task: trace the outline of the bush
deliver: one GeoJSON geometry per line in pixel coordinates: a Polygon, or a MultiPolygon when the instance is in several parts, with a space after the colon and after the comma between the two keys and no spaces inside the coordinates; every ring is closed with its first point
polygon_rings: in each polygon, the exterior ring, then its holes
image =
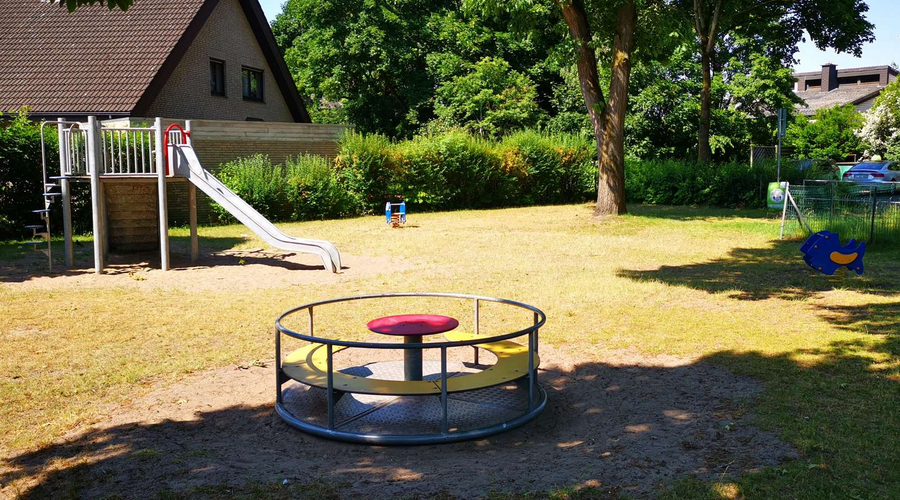
{"type": "Polygon", "coordinates": [[[392,158],[391,143],[387,137],[379,134],[372,134],[366,135],[354,133],[348,133],[342,138],[339,148],[339,154],[335,159],[334,165],[339,174],[341,184],[359,199],[360,208],[365,211],[370,211],[378,208],[390,194],[392,180],[397,177],[397,168],[392,158]]]}
{"type": "MultiPolygon", "coordinates": [[[[545,133],[529,130],[512,133],[500,141],[489,141],[456,129],[394,143],[381,135],[349,134],[343,138],[333,165],[324,158],[306,155],[288,161],[284,166],[272,164],[267,157],[260,155],[225,164],[219,175],[226,184],[264,215],[275,220],[303,220],[339,217],[381,212],[386,200],[406,199],[413,211],[464,209],[592,201],[596,195],[596,154],[593,142],[580,136],[545,133]]],[[[753,168],[741,163],[707,164],[675,160],[628,160],[626,164],[626,192],[629,202],[636,203],[754,208],[764,206],[766,185],[777,177],[775,163],[756,164],[753,168]]],[[[801,171],[796,163],[784,162],[781,179],[795,183],[827,173],[827,165],[801,171]]]]}
{"type": "Polygon", "coordinates": [[[802,158],[829,159],[835,161],[843,161],[850,155],[864,152],[865,146],[857,133],[865,121],[864,116],[858,112],[853,104],[842,105],[817,110],[812,118],[799,114],[786,129],[785,146],[793,148],[795,156],[802,158]]]}
{"type": "MultiPolygon", "coordinates": [[[[715,164],[678,160],[631,160],[626,162],[625,183],[628,202],[656,204],[716,206],[734,208],[759,208],[765,206],[765,192],[769,182],[776,180],[778,166],[773,162],[766,162],[752,166],[738,163],[715,164]]],[[[802,172],[796,163],[784,162],[781,171],[781,179],[796,184],[807,178],[818,178],[827,172],[827,165],[817,165],[802,172]]]]}
{"type": "MultiPolygon", "coordinates": [[[[290,220],[291,212],[286,191],[286,185],[283,166],[272,164],[267,155],[258,154],[253,156],[239,159],[223,164],[217,175],[222,182],[255,209],[271,220],[290,220]]],[[[218,204],[214,204],[213,208],[220,219],[224,221],[231,220],[230,214],[218,204]]]]}
{"type": "Polygon", "coordinates": [[[596,188],[595,182],[597,170],[596,161],[596,150],[592,142],[579,136],[562,134],[548,135],[529,130],[514,133],[505,138],[500,146],[503,151],[504,167],[507,171],[519,172],[521,204],[550,203],[564,203],[595,198],[596,188]]]}
{"type": "Polygon", "coordinates": [[[395,145],[396,157],[400,167],[396,181],[396,193],[417,206],[428,209],[446,209],[479,208],[514,204],[515,191],[513,175],[502,170],[500,157],[489,142],[472,136],[460,131],[451,131],[444,134],[418,137],[395,145]]]}
{"type": "MultiPolygon", "coordinates": [[[[43,199],[41,195],[43,191],[40,129],[38,124],[27,120],[26,110],[22,110],[11,120],[7,122],[0,121],[0,238],[19,238],[27,233],[22,226],[29,224],[38,224],[39,218],[30,211],[43,208],[43,199]]],[[[47,143],[48,175],[58,175],[58,156],[56,127],[48,128],[47,143]]]]}
{"type": "MultiPolygon", "coordinates": [[[[222,182],[260,213],[270,220],[306,220],[337,217],[359,214],[360,201],[342,186],[336,172],[326,158],[309,155],[303,155],[293,159],[289,158],[285,165],[273,165],[267,156],[260,154],[226,163],[217,174],[222,182]]],[[[231,215],[217,203],[212,207],[221,221],[231,221],[231,215]]]]}
{"type": "Polygon", "coordinates": [[[343,140],[335,164],[343,184],[361,203],[361,212],[379,211],[386,201],[401,197],[425,210],[498,207],[541,203],[559,203],[583,201],[594,197],[595,151],[591,141],[574,136],[524,131],[511,134],[499,142],[485,140],[456,129],[394,143],[381,136],[348,135],[343,140]]]}
{"type": "Polygon", "coordinates": [[[312,155],[303,155],[293,159],[288,159],[285,166],[287,198],[291,206],[291,219],[296,220],[304,220],[328,218],[334,218],[358,214],[360,203],[358,198],[349,192],[341,185],[336,173],[326,158],[312,155]]]}

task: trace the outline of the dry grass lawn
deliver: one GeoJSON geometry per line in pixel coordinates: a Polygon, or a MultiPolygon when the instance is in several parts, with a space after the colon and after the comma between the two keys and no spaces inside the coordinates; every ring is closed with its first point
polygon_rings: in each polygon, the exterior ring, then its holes
{"type": "MultiPolygon", "coordinates": [[[[315,268],[315,258],[289,263],[254,251],[264,245],[241,226],[201,227],[201,250],[246,252],[245,257],[222,257],[213,268],[195,268],[176,255],[177,270],[167,273],[141,266],[121,266],[114,275],[42,275],[41,261],[21,252],[13,242],[0,249],[0,393],[0,455],[36,449],[93,421],[110,408],[197,371],[272,358],[272,325],[277,314],[294,305],[335,296],[398,291],[445,291],[511,298],[539,306],[549,317],[540,339],[559,348],[591,353],[622,350],[704,359],[765,382],[765,390],[751,408],[755,424],[779,434],[799,449],[802,459],[727,483],[678,482],[664,494],[674,498],[900,498],[900,250],[873,247],[866,256],[866,276],[817,276],[801,262],[797,241],[777,241],[778,224],[763,213],[706,209],[633,207],[630,216],[596,222],[588,205],[562,206],[410,215],[410,224],[392,231],[377,217],[282,225],[287,233],[333,241],[345,256],[348,269],[336,277],[315,268]],[[282,267],[277,275],[263,270],[270,264],[282,267]]],[[[343,336],[355,336],[373,311],[338,307],[318,327],[343,336]]],[[[174,229],[176,252],[186,250],[186,230],[174,229]]],[[[490,319],[496,329],[516,320],[498,314],[490,319]]]]}

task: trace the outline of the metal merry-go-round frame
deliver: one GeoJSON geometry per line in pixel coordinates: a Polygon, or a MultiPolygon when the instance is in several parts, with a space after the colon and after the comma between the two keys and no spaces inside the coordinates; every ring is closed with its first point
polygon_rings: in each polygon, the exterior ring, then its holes
{"type": "Polygon", "coordinates": [[[276,413],[290,426],[311,434],[341,441],[385,445],[399,445],[445,443],[481,438],[521,426],[536,417],[546,405],[547,393],[538,383],[535,356],[539,349],[539,330],[545,324],[546,316],[539,308],[520,302],[486,296],[446,293],[391,293],[352,296],[319,301],[298,306],[283,313],[276,319],[275,338],[276,385],[276,413]],[[336,429],[335,424],[335,410],[336,398],[344,392],[335,388],[334,375],[333,351],[335,346],[351,348],[401,350],[412,349],[440,349],[440,396],[441,416],[439,433],[419,434],[398,434],[360,433],[336,429]],[[314,307],[338,303],[374,299],[390,299],[403,297],[430,297],[469,300],[473,301],[474,333],[479,337],[467,340],[408,343],[355,341],[324,338],[315,335],[314,318],[314,307]],[[527,410],[519,416],[483,427],[451,431],[448,412],[448,389],[447,349],[472,345],[475,351],[475,363],[478,364],[478,345],[514,339],[528,335],[528,368],[525,386],[527,393],[527,410]],[[306,421],[292,414],[285,406],[283,384],[294,380],[283,371],[282,335],[317,344],[323,344],[327,351],[326,375],[327,427],[306,421]],[[525,309],[533,313],[533,324],[513,332],[490,336],[480,337],[480,306],[481,302],[492,302],[525,309]],[[308,333],[296,332],[284,326],[282,320],[306,310],[308,317],[308,333]]]}

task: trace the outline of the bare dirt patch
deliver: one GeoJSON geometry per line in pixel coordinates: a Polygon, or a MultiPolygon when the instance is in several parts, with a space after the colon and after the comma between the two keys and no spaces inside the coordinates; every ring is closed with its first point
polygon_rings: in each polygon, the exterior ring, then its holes
{"type": "MultiPolygon", "coordinates": [[[[591,485],[649,498],[655,489],[683,476],[730,477],[796,457],[796,451],[775,437],[748,424],[743,404],[761,390],[761,384],[702,361],[671,357],[646,357],[634,352],[569,353],[549,345],[541,349],[545,364],[539,378],[549,394],[548,408],[534,421],[512,432],[477,441],[446,445],[411,447],[377,447],[345,444],[312,437],[288,427],[274,413],[274,374],[271,361],[264,368],[250,364],[213,370],[152,392],[112,411],[90,428],[80,430],[41,450],[9,456],[0,475],[3,484],[13,484],[25,498],[43,498],[77,486],[80,496],[93,499],[117,494],[127,498],[146,497],[160,490],[179,490],[202,485],[239,485],[253,481],[303,483],[318,479],[337,485],[344,498],[394,498],[400,496],[426,496],[443,490],[458,498],[476,498],[490,491],[532,491],[579,485],[591,485]]],[[[2,493],[13,494],[9,486],[2,493]]]]}
{"type": "Polygon", "coordinates": [[[301,284],[334,284],[350,279],[357,279],[406,270],[416,266],[411,261],[386,257],[370,257],[342,254],[342,273],[335,274],[324,269],[321,261],[314,255],[255,250],[234,250],[206,253],[195,263],[190,262],[189,256],[174,254],[170,273],[159,270],[159,256],[154,254],[112,255],[103,275],[94,274],[91,261],[83,259],[76,261],[75,269],[63,271],[61,265],[57,265],[55,272],[48,275],[44,258],[30,257],[11,263],[0,261],[0,282],[15,284],[23,289],[57,289],[71,287],[118,287],[179,289],[190,292],[223,291],[242,291],[266,288],[280,288],[301,284]]]}

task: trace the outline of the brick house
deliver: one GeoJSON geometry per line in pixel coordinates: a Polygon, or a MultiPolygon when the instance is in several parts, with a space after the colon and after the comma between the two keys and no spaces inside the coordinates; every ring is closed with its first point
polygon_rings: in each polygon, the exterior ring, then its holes
{"type": "Polygon", "coordinates": [[[99,6],[85,6],[72,13],[56,4],[38,0],[0,0],[0,110],[8,112],[29,105],[34,119],[63,117],[82,121],[89,114],[101,119],[162,116],[172,119],[202,119],[308,123],[310,119],[257,0],[163,0],[137,1],[126,13],[99,6]]]}
{"type": "Polygon", "coordinates": [[[860,113],[869,109],[886,85],[897,79],[898,70],[890,66],[882,66],[840,69],[830,63],[822,66],[821,72],[794,73],[796,79],[795,92],[807,105],[799,105],[797,109],[800,114],[811,116],[819,109],[829,108],[838,105],[853,104],[860,113]]]}

